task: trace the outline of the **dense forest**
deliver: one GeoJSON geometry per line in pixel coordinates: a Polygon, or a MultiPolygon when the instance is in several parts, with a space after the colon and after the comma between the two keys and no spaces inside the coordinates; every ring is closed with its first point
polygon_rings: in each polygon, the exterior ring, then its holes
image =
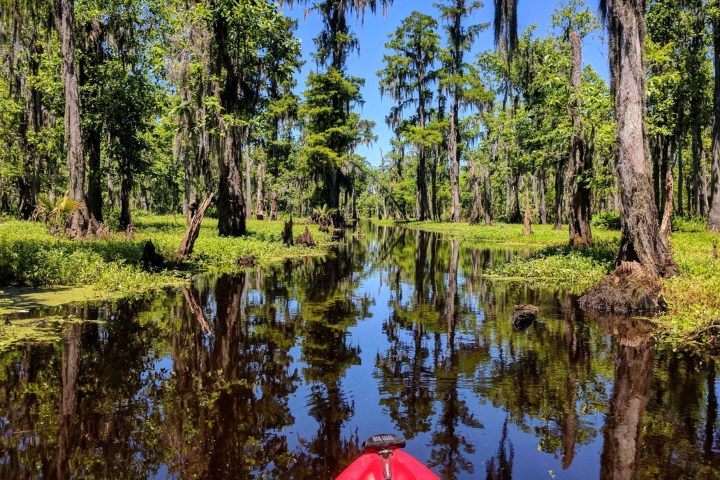
{"type": "Polygon", "coordinates": [[[653,277],[668,277],[677,271],[666,240],[674,217],[704,217],[710,231],[720,227],[720,79],[716,75],[720,42],[720,9],[716,1],[601,0],[599,7],[574,0],[559,2],[546,35],[534,27],[517,31],[517,0],[499,0],[486,8],[476,1],[448,0],[434,4],[435,15],[412,12],[388,37],[378,78],[382,94],[393,102],[385,120],[394,133],[391,149],[378,160],[358,156],[358,147],[376,142],[373,122],[363,118],[360,88],[366,80],[348,74],[348,60],[360,47],[350,25],[392,7],[392,0],[326,0],[317,2],[109,0],[7,0],[0,9],[0,143],[0,213],[28,220],[63,209],[72,213],[64,233],[77,238],[107,227],[121,231],[132,228],[134,210],[191,215],[208,196],[215,196],[209,215],[217,217],[220,236],[245,236],[247,219],[277,219],[279,214],[332,216],[335,224],[363,216],[489,224],[495,222],[568,225],[570,246],[592,245],[592,215],[622,230],[618,267],[639,265],[653,277]],[[316,34],[314,64],[303,86],[297,83],[303,62],[296,22],[282,12],[295,7],[322,18],[323,29],[316,34]],[[583,43],[591,35],[607,37],[610,66],[610,82],[583,62],[583,43]],[[478,55],[476,42],[480,31],[493,28],[496,45],[478,55]],[[476,12],[494,7],[494,24],[475,23],[476,12]]]}

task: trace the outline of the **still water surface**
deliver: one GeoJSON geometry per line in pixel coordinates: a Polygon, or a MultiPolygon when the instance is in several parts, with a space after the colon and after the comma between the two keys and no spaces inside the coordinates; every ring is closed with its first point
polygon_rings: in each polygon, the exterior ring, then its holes
{"type": "Polygon", "coordinates": [[[487,280],[482,270],[528,252],[477,248],[431,234],[363,224],[361,238],[348,237],[331,258],[292,262],[273,268],[199,278],[191,287],[165,292],[148,300],[93,307],[77,307],[63,313],[102,322],[69,325],[57,346],[22,346],[0,355],[0,478],[143,478],[332,479],[357,456],[363,440],[374,433],[394,432],[408,439],[406,451],[424,462],[443,479],[720,478],[720,450],[716,366],[653,346],[650,327],[642,322],[586,318],[577,307],[576,297],[552,287],[487,280]],[[525,331],[514,331],[509,318],[514,305],[526,302],[540,306],[539,320],[525,331]]]}

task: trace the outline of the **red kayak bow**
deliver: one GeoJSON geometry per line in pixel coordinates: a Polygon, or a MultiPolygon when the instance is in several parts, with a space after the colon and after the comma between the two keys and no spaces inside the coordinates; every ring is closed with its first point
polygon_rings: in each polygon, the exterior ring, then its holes
{"type": "Polygon", "coordinates": [[[363,445],[363,454],[341,473],[337,480],[440,480],[434,473],[413,457],[399,449],[405,447],[405,440],[397,435],[389,434],[379,434],[371,436],[363,445]]]}

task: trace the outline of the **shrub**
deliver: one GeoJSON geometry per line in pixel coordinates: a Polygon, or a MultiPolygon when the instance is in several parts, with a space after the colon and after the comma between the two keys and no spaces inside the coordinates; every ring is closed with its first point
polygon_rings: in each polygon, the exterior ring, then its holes
{"type": "Polygon", "coordinates": [[[689,216],[673,216],[671,221],[672,225],[672,232],[685,232],[694,233],[705,232],[707,225],[707,220],[703,217],[695,215],[689,216]]]}
{"type": "Polygon", "coordinates": [[[619,212],[610,211],[604,212],[594,215],[591,221],[591,225],[595,227],[599,227],[604,228],[608,230],[620,230],[621,226],[620,220],[620,216],[619,212]]]}

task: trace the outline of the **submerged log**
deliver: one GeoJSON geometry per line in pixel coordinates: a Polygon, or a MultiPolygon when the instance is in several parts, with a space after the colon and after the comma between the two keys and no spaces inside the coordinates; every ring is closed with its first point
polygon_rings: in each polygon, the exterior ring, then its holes
{"type": "Polygon", "coordinates": [[[514,310],[511,316],[511,320],[514,330],[523,331],[529,327],[537,318],[540,309],[534,305],[526,304],[524,305],[518,305],[514,306],[514,310]]]}
{"type": "Polygon", "coordinates": [[[611,275],[605,277],[595,286],[586,291],[580,299],[580,307],[584,310],[588,310],[608,314],[628,315],[646,313],[656,313],[666,310],[667,305],[661,294],[661,283],[659,278],[651,274],[634,262],[622,262],[621,266],[616,269],[611,275]]]}
{"type": "Polygon", "coordinates": [[[187,230],[180,244],[178,251],[178,257],[181,259],[187,259],[192,254],[195,242],[199,235],[201,224],[205,214],[211,203],[215,193],[210,193],[205,199],[197,210],[193,212],[192,217],[187,230]]]}
{"type": "Polygon", "coordinates": [[[296,242],[300,245],[311,247],[314,247],[316,244],[307,226],[306,225],[304,232],[300,235],[298,237],[296,242]]]}

